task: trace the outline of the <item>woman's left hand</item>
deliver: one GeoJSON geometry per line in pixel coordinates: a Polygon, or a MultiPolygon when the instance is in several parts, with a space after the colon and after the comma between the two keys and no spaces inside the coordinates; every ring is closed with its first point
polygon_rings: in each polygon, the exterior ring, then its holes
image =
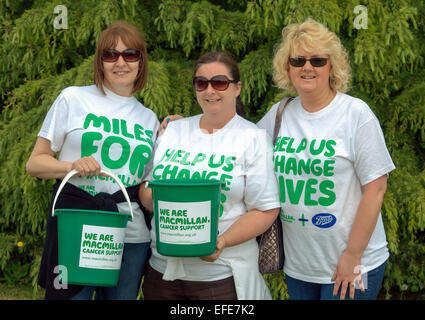
{"type": "Polygon", "coordinates": [[[257,236],[267,230],[276,218],[280,211],[280,207],[263,211],[255,209],[249,211],[243,215],[224,232],[219,236],[217,240],[215,253],[201,258],[201,259],[209,262],[213,262],[218,258],[225,247],[229,247],[237,245],[247,241],[257,236]]]}
{"type": "Polygon", "coordinates": [[[160,135],[166,128],[169,122],[172,121],[180,119],[184,118],[183,117],[183,116],[175,114],[176,115],[169,115],[165,117],[161,123],[159,128],[158,129],[158,135],[160,135]]]}
{"type": "Polygon", "coordinates": [[[220,236],[219,236],[216,243],[216,251],[212,254],[208,256],[201,257],[202,260],[209,262],[213,262],[218,259],[221,253],[225,247],[226,245],[224,237],[220,236]]]}
{"type": "Polygon", "coordinates": [[[341,288],[340,297],[341,300],[344,300],[346,295],[347,289],[349,290],[349,298],[354,300],[355,288],[356,281],[359,286],[362,292],[364,291],[364,285],[361,278],[361,259],[347,252],[344,252],[339,261],[336,269],[332,278],[333,281],[335,281],[333,295],[337,296],[340,288],[341,288]]]}
{"type": "Polygon", "coordinates": [[[387,175],[384,175],[367,184],[362,186],[362,190],[363,194],[359,205],[354,223],[351,230],[346,249],[339,260],[337,267],[332,278],[335,282],[333,294],[336,296],[341,286],[341,293],[340,298],[344,299],[348,286],[349,288],[349,298],[354,299],[355,287],[356,281],[363,293],[365,289],[361,279],[361,257],[368,244],[377,222],[383,199],[386,190],[387,180],[387,175]]]}

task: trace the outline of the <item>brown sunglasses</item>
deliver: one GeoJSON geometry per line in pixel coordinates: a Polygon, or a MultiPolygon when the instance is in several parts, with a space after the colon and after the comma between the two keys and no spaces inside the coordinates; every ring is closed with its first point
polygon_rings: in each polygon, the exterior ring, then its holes
{"type": "Polygon", "coordinates": [[[113,49],[107,49],[109,50],[104,50],[102,54],[102,60],[105,62],[116,62],[119,58],[121,56],[123,57],[124,61],[129,62],[135,62],[141,59],[141,52],[135,49],[127,49],[121,52],[113,49]]]}

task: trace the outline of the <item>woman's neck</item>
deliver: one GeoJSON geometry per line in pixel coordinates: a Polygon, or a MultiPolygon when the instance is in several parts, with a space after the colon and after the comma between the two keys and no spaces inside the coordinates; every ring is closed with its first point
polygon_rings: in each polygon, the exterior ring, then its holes
{"type": "Polygon", "coordinates": [[[109,83],[106,81],[105,80],[104,85],[105,87],[115,94],[120,96],[127,97],[131,97],[132,95],[132,88],[130,87],[114,87],[109,83]]]}
{"type": "Polygon", "coordinates": [[[331,89],[328,89],[330,90],[323,91],[318,94],[308,93],[300,94],[301,103],[303,107],[306,111],[311,113],[319,111],[329,105],[336,95],[336,92],[331,89]]]}
{"type": "Polygon", "coordinates": [[[215,129],[216,130],[222,129],[235,115],[237,111],[232,111],[225,115],[219,114],[209,114],[204,113],[201,117],[199,124],[200,128],[210,134],[214,133],[215,129]]]}

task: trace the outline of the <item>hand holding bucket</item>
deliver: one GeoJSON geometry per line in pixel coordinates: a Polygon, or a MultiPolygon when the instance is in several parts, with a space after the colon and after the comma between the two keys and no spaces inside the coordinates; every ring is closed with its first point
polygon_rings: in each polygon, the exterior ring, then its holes
{"type": "MultiPolygon", "coordinates": [[[[103,173],[113,178],[120,188],[130,208],[131,219],[132,221],[134,217],[130,199],[126,190],[125,187],[121,181],[116,175],[111,172],[101,169],[101,173],[103,173]]],[[[54,216],[54,211],[56,202],[59,195],[61,191],[65,185],[68,181],[70,179],[75,175],[79,173],[76,169],[73,169],[64,177],[58,189],[53,203],[52,210],[52,216],[54,216]]]]}
{"type": "Polygon", "coordinates": [[[163,179],[150,181],[147,187],[152,189],[156,242],[156,248],[159,253],[165,256],[174,257],[200,257],[212,255],[216,250],[216,241],[217,237],[221,190],[225,186],[224,182],[213,179],[195,179],[191,180],[183,179],[163,179]]]}
{"type": "MultiPolygon", "coordinates": [[[[54,200],[52,208],[52,215],[57,216],[58,242],[58,252],[59,264],[66,267],[67,273],[67,283],[83,285],[106,286],[116,286],[118,282],[124,246],[127,223],[130,217],[127,213],[80,209],[55,209],[56,201],[61,191],[69,179],[79,172],[76,170],[71,170],[64,178],[59,187],[54,200]]],[[[112,177],[121,189],[130,208],[131,220],[133,217],[133,212],[130,199],[124,186],[120,179],[113,174],[102,169],[101,172],[112,177]]]]}

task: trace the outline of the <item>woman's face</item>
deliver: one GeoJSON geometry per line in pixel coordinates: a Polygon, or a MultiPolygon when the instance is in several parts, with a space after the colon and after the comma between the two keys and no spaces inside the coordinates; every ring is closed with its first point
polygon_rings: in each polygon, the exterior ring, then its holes
{"type": "MultiPolygon", "coordinates": [[[[221,113],[226,114],[234,113],[236,109],[236,98],[239,96],[241,88],[241,82],[236,83],[230,83],[228,88],[223,91],[216,90],[212,86],[210,82],[204,91],[196,91],[197,100],[201,107],[204,114],[217,114],[221,113]]],[[[198,69],[195,76],[202,76],[209,80],[214,76],[225,75],[230,80],[234,80],[229,71],[226,65],[220,62],[213,62],[211,63],[203,64],[198,69]]]]}
{"type": "Polygon", "coordinates": [[[323,53],[318,50],[315,50],[307,52],[303,49],[299,48],[294,56],[289,57],[292,58],[298,58],[302,57],[308,59],[316,57],[324,58],[328,58],[328,59],[325,65],[321,67],[313,67],[309,60],[301,67],[294,67],[288,61],[289,75],[292,83],[299,95],[308,94],[322,94],[327,91],[331,90],[329,83],[331,65],[329,55],[323,53]]]}
{"type": "MultiPolygon", "coordinates": [[[[126,62],[121,55],[116,62],[103,62],[104,74],[104,84],[108,89],[117,94],[123,96],[131,96],[132,90],[138,74],[140,60],[135,62],[126,62]]],[[[134,49],[132,48],[128,48],[122,41],[119,37],[116,47],[112,48],[120,52],[121,52],[127,49],[134,49]]]]}

